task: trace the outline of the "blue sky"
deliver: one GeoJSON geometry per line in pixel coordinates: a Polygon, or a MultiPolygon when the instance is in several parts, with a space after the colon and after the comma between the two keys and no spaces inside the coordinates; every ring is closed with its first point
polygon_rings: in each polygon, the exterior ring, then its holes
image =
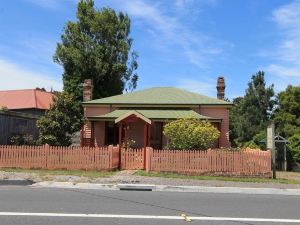
{"type": "MultiPolygon", "coordinates": [[[[132,30],[131,35],[134,40],[133,49],[139,53],[139,75],[138,90],[154,86],[174,86],[212,96],[216,95],[216,80],[219,75],[225,76],[227,97],[232,98],[242,95],[252,74],[259,70],[264,70],[266,74],[267,84],[274,83],[276,91],[281,91],[289,84],[300,85],[300,1],[294,0],[289,1],[279,0],[163,0],[159,1],[141,0],[95,0],[96,8],[107,6],[127,12],[132,20],[132,30]]],[[[66,21],[75,20],[76,6],[76,0],[12,0],[0,2],[0,90],[39,87],[53,88],[58,90],[62,88],[61,76],[62,68],[53,62],[52,57],[66,21]]]]}

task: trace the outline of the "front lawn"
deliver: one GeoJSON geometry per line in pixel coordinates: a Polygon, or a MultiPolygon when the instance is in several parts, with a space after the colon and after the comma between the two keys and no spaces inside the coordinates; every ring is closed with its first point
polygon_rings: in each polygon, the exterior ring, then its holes
{"type": "Polygon", "coordinates": [[[2,171],[6,172],[25,173],[34,173],[40,176],[56,175],[75,176],[85,177],[92,178],[108,177],[112,176],[115,172],[109,171],[98,171],[92,170],[88,171],[80,170],[57,170],[31,169],[25,169],[7,168],[0,168],[0,172],[2,171]]]}
{"type": "Polygon", "coordinates": [[[225,181],[242,182],[263,183],[270,183],[291,184],[300,184],[300,180],[285,179],[281,178],[274,180],[276,179],[258,178],[247,178],[231,177],[213,176],[185,175],[173,173],[161,172],[150,172],[148,173],[142,170],[140,170],[135,173],[135,175],[140,176],[154,177],[171,178],[184,179],[205,180],[212,180],[225,181]]]}

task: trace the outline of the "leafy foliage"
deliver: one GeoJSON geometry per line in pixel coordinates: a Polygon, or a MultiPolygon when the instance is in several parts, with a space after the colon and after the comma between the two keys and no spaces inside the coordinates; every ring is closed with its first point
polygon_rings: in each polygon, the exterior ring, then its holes
{"type": "Polygon", "coordinates": [[[164,135],[168,138],[169,144],[168,142],[168,147],[174,149],[182,149],[186,150],[191,149],[201,149],[205,150],[213,146],[214,142],[217,140],[221,133],[210,123],[206,121],[201,120],[192,118],[182,118],[184,119],[179,119],[171,122],[165,125],[163,131],[164,135]]]}
{"type": "Polygon", "coordinates": [[[278,101],[278,107],[275,113],[274,119],[276,124],[277,130],[277,132],[281,135],[285,137],[290,137],[296,133],[300,134],[300,86],[288,86],[285,91],[280,92],[277,97],[278,101]]]}
{"type": "Polygon", "coordinates": [[[45,115],[38,120],[37,125],[39,132],[39,144],[59,145],[63,146],[67,146],[71,144],[71,135],[80,129],[82,125],[82,114],[79,102],[75,100],[75,96],[70,94],[63,92],[59,94],[58,93],[56,98],[54,98],[54,102],[49,111],[45,115]]]}
{"type": "Polygon", "coordinates": [[[267,131],[263,130],[261,131],[257,134],[249,141],[244,144],[243,143],[243,147],[255,148],[258,149],[256,148],[262,149],[266,149],[266,145],[265,143],[261,143],[262,140],[266,139],[266,132],[267,131]]]}
{"type": "Polygon", "coordinates": [[[293,86],[289,85],[286,90],[279,93],[277,97],[278,106],[275,111],[274,118],[276,126],[276,131],[281,135],[289,140],[288,150],[289,150],[294,160],[300,162],[300,86],[293,86]]]}
{"type": "Polygon", "coordinates": [[[128,91],[135,89],[137,84],[138,77],[136,70],[138,66],[137,61],[137,53],[131,50],[133,39],[129,37],[130,31],[130,21],[129,16],[121,12],[117,14],[112,8],[104,8],[97,10],[94,6],[94,0],[80,0],[77,9],[77,22],[68,21],[65,27],[63,36],[61,36],[62,42],[57,45],[56,52],[53,60],[63,66],[64,70],[63,77],[64,87],[64,91],[74,94],[76,98],[80,101],[82,100],[82,84],[85,79],[92,79],[94,84],[93,94],[94,98],[100,98],[114,95],[122,93],[124,89],[128,91]]]}
{"type": "Polygon", "coordinates": [[[0,111],[6,112],[10,110],[5,106],[0,106],[0,111]]]}
{"type": "Polygon", "coordinates": [[[15,135],[10,138],[10,143],[13,145],[34,145],[36,144],[33,136],[28,134],[23,134],[25,135],[18,134],[20,135],[15,135]]]}
{"type": "Polygon", "coordinates": [[[294,160],[300,163],[300,133],[297,133],[295,134],[288,139],[289,143],[288,148],[291,153],[292,156],[294,160]]]}
{"type": "Polygon", "coordinates": [[[273,85],[266,87],[266,85],[263,71],[260,71],[252,76],[251,80],[248,84],[248,88],[246,90],[245,96],[234,99],[233,102],[235,105],[232,109],[230,113],[231,131],[231,139],[235,145],[242,145],[247,142],[252,140],[254,136],[265,130],[266,125],[269,121],[271,117],[274,107],[275,102],[274,97],[274,90],[273,85]]]}

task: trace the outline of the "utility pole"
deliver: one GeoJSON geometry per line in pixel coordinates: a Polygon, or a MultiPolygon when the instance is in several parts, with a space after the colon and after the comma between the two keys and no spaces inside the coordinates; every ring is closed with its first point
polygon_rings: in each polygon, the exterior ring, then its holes
{"type": "Polygon", "coordinates": [[[275,141],[275,128],[274,121],[271,121],[268,126],[267,129],[267,149],[271,151],[272,161],[272,167],[273,175],[273,179],[276,179],[276,158],[275,141]]]}

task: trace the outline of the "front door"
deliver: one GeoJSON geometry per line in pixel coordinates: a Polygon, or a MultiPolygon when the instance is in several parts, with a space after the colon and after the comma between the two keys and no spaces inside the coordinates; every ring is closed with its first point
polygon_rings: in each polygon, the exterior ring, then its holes
{"type": "Polygon", "coordinates": [[[152,148],[157,149],[162,149],[162,139],[163,123],[161,122],[154,122],[151,127],[151,131],[150,144],[152,148]]]}
{"type": "Polygon", "coordinates": [[[119,134],[118,132],[118,128],[117,124],[114,123],[114,121],[106,121],[105,124],[105,145],[117,145],[118,143],[119,134]]]}

